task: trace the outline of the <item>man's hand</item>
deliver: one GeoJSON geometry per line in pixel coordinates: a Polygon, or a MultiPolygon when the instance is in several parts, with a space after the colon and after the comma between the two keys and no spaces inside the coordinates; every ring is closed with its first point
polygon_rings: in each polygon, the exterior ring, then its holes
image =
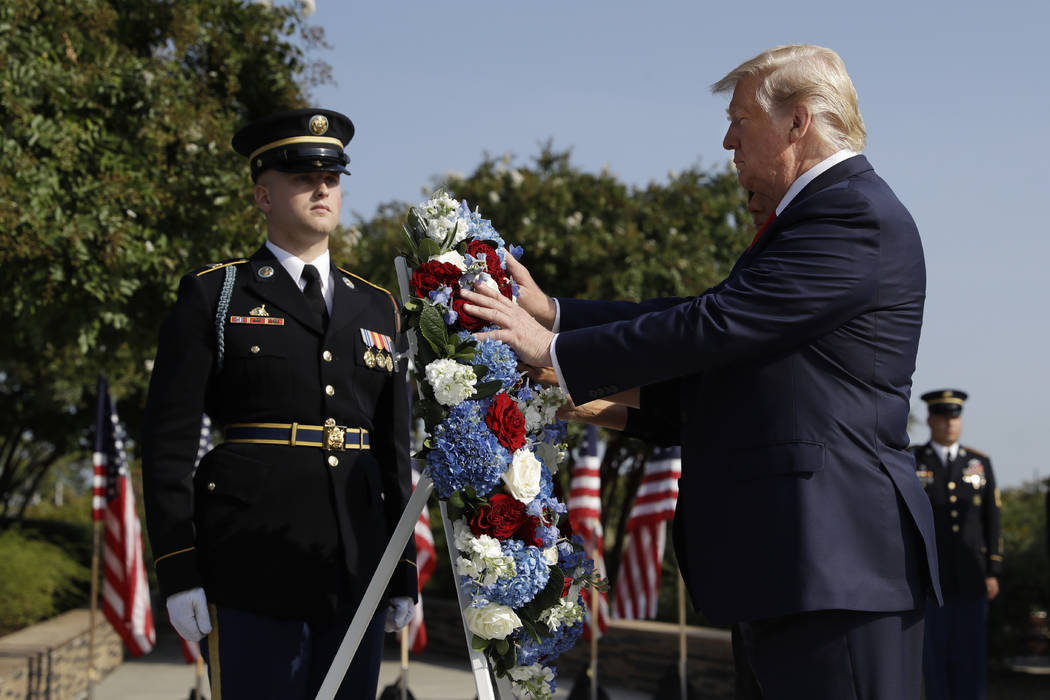
{"type": "Polygon", "coordinates": [[[525,266],[516,260],[511,254],[506,257],[507,270],[519,286],[518,304],[548,330],[552,330],[556,315],[556,305],[553,299],[546,295],[538,286],[525,266]]]}
{"type": "Polygon", "coordinates": [[[996,598],[999,593],[999,585],[996,577],[986,577],[986,589],[987,599],[990,601],[996,598]]]}
{"type": "Polygon", "coordinates": [[[385,631],[389,633],[401,629],[410,622],[413,616],[415,605],[410,597],[394,597],[390,601],[387,611],[385,626],[385,631]]]}
{"type": "Polygon", "coordinates": [[[171,595],[165,600],[170,622],[181,637],[186,641],[195,642],[206,636],[212,631],[212,627],[208,612],[206,596],[203,588],[199,587],[171,595]]]}
{"type": "Polygon", "coordinates": [[[501,330],[474,334],[478,340],[490,339],[505,342],[514,350],[521,362],[538,367],[552,366],[550,347],[554,334],[539,323],[524,309],[498,292],[487,287],[481,287],[475,290],[461,289],[459,293],[467,303],[464,308],[467,313],[488,323],[498,325],[501,330]]]}

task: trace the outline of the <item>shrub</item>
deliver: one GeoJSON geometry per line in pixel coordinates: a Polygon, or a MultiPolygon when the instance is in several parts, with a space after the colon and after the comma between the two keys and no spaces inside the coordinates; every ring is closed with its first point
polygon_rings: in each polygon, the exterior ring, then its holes
{"type": "Polygon", "coordinates": [[[0,531],[0,571],[4,572],[0,577],[0,636],[47,618],[73,606],[83,599],[83,592],[90,576],[89,569],[76,561],[56,545],[31,538],[16,530],[0,531]]]}

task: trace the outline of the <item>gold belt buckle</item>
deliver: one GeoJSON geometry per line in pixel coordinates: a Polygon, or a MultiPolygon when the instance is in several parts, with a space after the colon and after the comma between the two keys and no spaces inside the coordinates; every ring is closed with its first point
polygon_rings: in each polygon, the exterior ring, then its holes
{"type": "Polygon", "coordinates": [[[323,428],[323,441],[324,449],[329,450],[344,450],[346,426],[340,426],[336,424],[334,419],[330,418],[325,421],[323,428]]]}

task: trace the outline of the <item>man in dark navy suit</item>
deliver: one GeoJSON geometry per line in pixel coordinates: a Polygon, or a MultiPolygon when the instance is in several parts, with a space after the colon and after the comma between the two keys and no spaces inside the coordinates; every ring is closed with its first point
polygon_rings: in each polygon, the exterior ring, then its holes
{"type": "Polygon", "coordinates": [[[921,398],[927,403],[930,441],[912,448],[916,461],[916,473],[933,505],[944,606],[931,605],[927,608],[923,666],[926,700],[980,700],[985,697],[987,661],[986,626],[988,602],[998,596],[1002,564],[1002,542],[1000,534],[1000,496],[990,458],[974,448],[960,445],[963,405],[968,393],[955,389],[944,389],[924,393],[921,398]]]}
{"type": "MultiPolygon", "coordinates": [[[[347,116],[327,110],[304,109],[278,113],[248,125],[234,135],[233,148],[249,159],[256,205],[267,218],[267,242],[251,256],[206,266],[183,277],[175,305],[162,327],[148,397],[143,438],[144,501],[157,574],[173,627],[188,641],[209,637],[202,650],[209,665],[214,698],[292,700],[314,698],[412,490],[408,448],[409,409],[405,365],[396,361],[400,314],[392,295],[330,262],[328,242],[341,210],[340,178],[349,161],[344,149],[355,129],[347,116]],[[203,412],[224,429],[224,441],[194,466],[203,412]]],[[[384,623],[394,627],[408,623],[417,589],[412,544],[387,587],[390,605],[374,617],[337,696],[344,700],[375,699],[384,623]]]]}
{"type": "Polygon", "coordinates": [[[464,292],[469,312],[502,327],[485,335],[508,342],[527,364],[554,366],[561,384],[579,405],[641,386],[639,409],[627,409],[626,430],[659,438],[675,432],[683,447],[683,472],[675,524],[675,546],[693,601],[713,622],[748,624],[753,667],[765,698],[899,700],[920,697],[923,613],[928,595],[940,597],[931,507],[915,476],[905,428],[925,295],[923,249],[912,217],[862,154],[866,135],[853,86],[836,53],[816,46],[788,46],[767,51],[735,69],[713,86],[716,93],[732,93],[724,148],[733,151],[741,185],[777,202],[775,219],[749,247],[723,282],[695,297],[654,299],[639,303],[551,299],[541,292],[521,264],[511,269],[523,290],[517,307],[481,290],[464,292]]]}

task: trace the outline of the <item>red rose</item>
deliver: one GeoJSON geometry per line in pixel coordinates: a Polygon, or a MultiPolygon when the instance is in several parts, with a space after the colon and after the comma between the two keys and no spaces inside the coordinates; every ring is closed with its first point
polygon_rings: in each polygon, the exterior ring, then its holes
{"type": "Polygon", "coordinates": [[[530,545],[542,548],[544,543],[535,530],[540,526],[540,519],[535,516],[528,516],[527,518],[515,532],[514,537],[523,541],[526,545],[530,545]]]}
{"type": "Polygon", "coordinates": [[[513,536],[529,518],[525,513],[525,506],[520,501],[506,494],[496,494],[490,497],[488,504],[481,506],[470,522],[471,531],[475,536],[488,535],[500,540],[504,540],[513,536]]]}
{"type": "Polygon", "coordinates": [[[563,586],[563,590],[560,597],[565,597],[568,593],[571,587],[573,579],[569,576],[565,576],[563,586]]]}
{"type": "Polygon", "coordinates": [[[525,445],[525,432],[526,424],[525,419],[515,401],[504,392],[496,394],[488,410],[486,417],[486,423],[496,436],[500,443],[512,452],[525,445]]]}
{"type": "Polygon", "coordinates": [[[458,315],[458,324],[465,330],[473,332],[481,329],[486,326],[486,321],[473,317],[462,309],[467,302],[461,298],[457,297],[452,300],[452,308],[458,315]]]}
{"type": "Polygon", "coordinates": [[[468,244],[466,253],[476,258],[484,257],[486,264],[486,271],[496,283],[500,293],[508,299],[512,298],[510,279],[505,271],[500,265],[498,254],[490,244],[476,240],[472,240],[468,244]]]}
{"type": "Polygon", "coordinates": [[[414,292],[420,298],[427,298],[429,292],[436,290],[443,286],[452,286],[454,290],[458,288],[458,281],[462,274],[461,269],[450,263],[431,260],[424,263],[417,268],[413,273],[411,284],[414,292]]]}

